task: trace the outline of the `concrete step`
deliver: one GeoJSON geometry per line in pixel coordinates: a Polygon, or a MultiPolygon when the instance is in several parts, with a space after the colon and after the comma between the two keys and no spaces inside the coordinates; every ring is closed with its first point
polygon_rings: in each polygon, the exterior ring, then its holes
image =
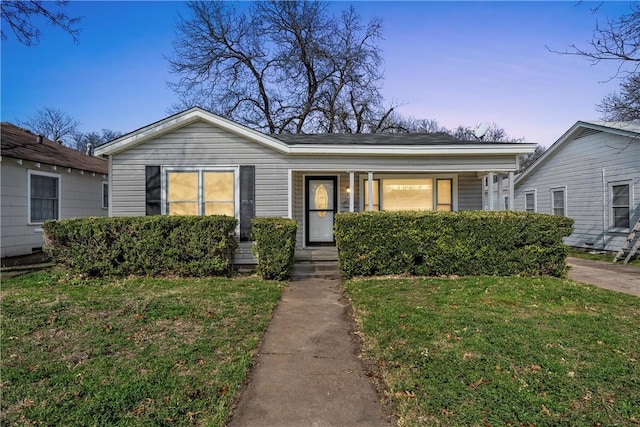
{"type": "Polygon", "coordinates": [[[295,252],[295,258],[296,262],[303,261],[333,261],[337,263],[338,257],[338,250],[334,247],[325,247],[321,248],[308,249],[308,248],[303,249],[297,248],[295,252]]]}
{"type": "Polygon", "coordinates": [[[337,261],[332,260],[322,261],[303,261],[299,260],[295,262],[292,274],[292,279],[297,280],[318,278],[327,279],[340,279],[340,274],[338,268],[337,261]]]}

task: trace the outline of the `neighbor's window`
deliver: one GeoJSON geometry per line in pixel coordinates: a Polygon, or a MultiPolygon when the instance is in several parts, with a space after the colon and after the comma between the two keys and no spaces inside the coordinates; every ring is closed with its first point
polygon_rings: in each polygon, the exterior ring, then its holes
{"type": "Polygon", "coordinates": [[[611,227],[618,228],[628,229],[630,226],[630,184],[610,184],[611,192],[610,190],[611,198],[611,227]]]}
{"type": "Polygon", "coordinates": [[[529,191],[524,193],[525,205],[525,212],[535,213],[536,211],[536,195],[535,191],[529,191]]]}
{"type": "Polygon", "coordinates": [[[108,191],[109,185],[108,187],[108,182],[104,181],[102,183],[102,208],[106,209],[107,207],[108,209],[109,195],[108,191]]]}
{"type": "Polygon", "coordinates": [[[59,219],[60,211],[60,175],[41,172],[29,171],[28,175],[29,183],[29,223],[42,223],[48,220],[52,220],[59,219]]]}
{"type": "Polygon", "coordinates": [[[552,214],[561,216],[565,216],[566,212],[566,194],[564,188],[557,188],[555,189],[551,189],[551,200],[552,214]]]}
{"type": "Polygon", "coordinates": [[[166,181],[166,215],[222,215],[235,216],[235,176],[234,171],[224,170],[217,170],[192,169],[188,170],[167,170],[166,181]]]}

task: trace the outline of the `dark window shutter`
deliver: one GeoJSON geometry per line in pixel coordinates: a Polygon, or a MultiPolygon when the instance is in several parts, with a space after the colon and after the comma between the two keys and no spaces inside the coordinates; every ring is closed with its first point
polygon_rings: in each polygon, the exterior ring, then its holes
{"type": "Polygon", "coordinates": [[[146,194],[145,192],[146,211],[146,215],[161,215],[161,166],[145,166],[146,194]]]}
{"type": "Polygon", "coordinates": [[[240,241],[247,241],[251,240],[251,221],[255,216],[255,166],[251,165],[247,166],[240,166],[240,241]]]}

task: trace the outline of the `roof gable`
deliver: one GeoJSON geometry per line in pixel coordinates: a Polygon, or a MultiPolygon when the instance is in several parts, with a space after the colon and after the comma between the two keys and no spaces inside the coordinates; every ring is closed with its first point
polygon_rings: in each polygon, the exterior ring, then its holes
{"type": "Polygon", "coordinates": [[[285,144],[262,133],[253,130],[207,111],[198,107],[194,107],[129,133],[105,144],[96,147],[95,152],[96,155],[109,155],[116,154],[153,139],[198,121],[202,121],[227,131],[243,137],[248,140],[264,145],[279,151],[286,152],[287,148],[285,144]]]}
{"type": "Polygon", "coordinates": [[[564,146],[567,142],[575,140],[600,133],[607,133],[630,137],[637,142],[640,142],[640,123],[634,122],[617,122],[595,121],[578,121],[555,142],[528,168],[516,177],[515,184],[518,184],[529,176],[564,146]]]}
{"type": "Polygon", "coordinates": [[[7,122],[1,122],[1,155],[18,159],[31,161],[45,164],[103,174],[108,174],[108,165],[106,160],[85,154],[77,150],[69,148],[43,137],[40,143],[36,134],[7,122]]]}

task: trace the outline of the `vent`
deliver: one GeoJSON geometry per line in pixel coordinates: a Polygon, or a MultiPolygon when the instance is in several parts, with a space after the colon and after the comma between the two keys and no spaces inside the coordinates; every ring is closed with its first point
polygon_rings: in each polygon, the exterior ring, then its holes
{"type": "Polygon", "coordinates": [[[601,133],[602,133],[602,131],[594,129],[587,128],[582,130],[572,139],[575,140],[589,136],[595,135],[601,133]]]}

